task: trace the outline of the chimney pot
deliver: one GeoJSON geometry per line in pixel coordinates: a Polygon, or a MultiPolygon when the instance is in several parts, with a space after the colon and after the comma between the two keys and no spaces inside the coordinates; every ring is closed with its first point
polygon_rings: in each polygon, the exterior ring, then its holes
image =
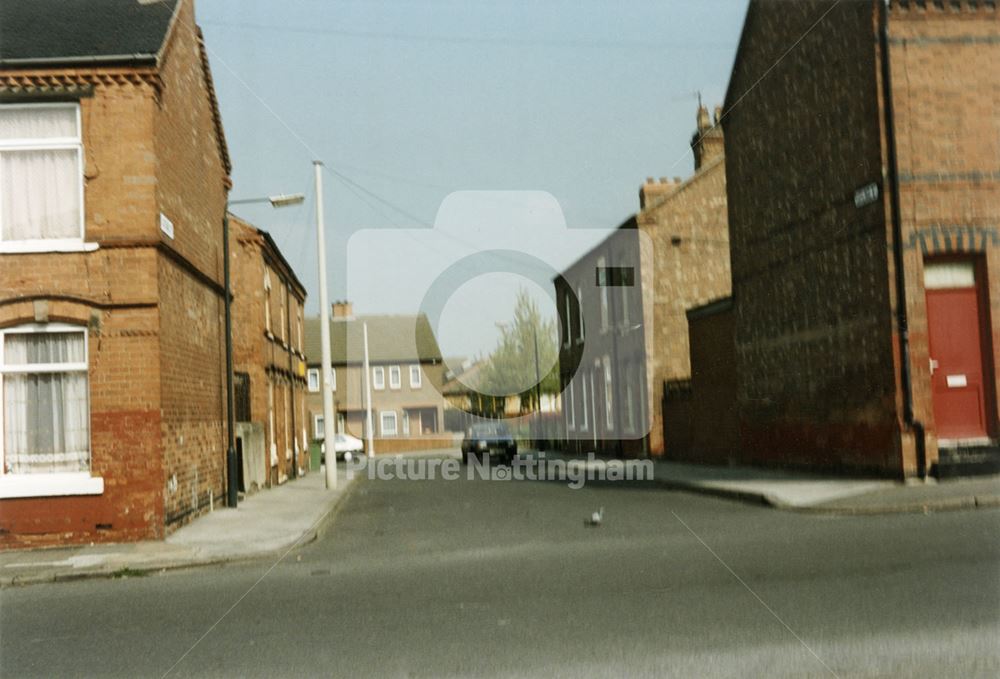
{"type": "Polygon", "coordinates": [[[347,300],[336,300],[332,305],[332,312],[333,318],[347,318],[353,316],[353,312],[352,303],[347,300]]]}

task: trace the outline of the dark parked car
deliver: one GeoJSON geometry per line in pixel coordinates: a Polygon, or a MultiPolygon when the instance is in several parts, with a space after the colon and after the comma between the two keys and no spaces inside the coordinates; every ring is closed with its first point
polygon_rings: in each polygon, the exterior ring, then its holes
{"type": "Polygon", "coordinates": [[[469,462],[474,455],[484,460],[488,457],[491,459],[496,458],[509,465],[517,453],[517,444],[505,426],[500,423],[475,424],[466,431],[462,444],[462,458],[464,462],[469,462]]]}

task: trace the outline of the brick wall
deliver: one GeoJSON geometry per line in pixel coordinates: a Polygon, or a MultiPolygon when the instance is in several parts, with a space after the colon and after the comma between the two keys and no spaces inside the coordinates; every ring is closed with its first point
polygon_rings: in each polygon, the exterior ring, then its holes
{"type": "Polygon", "coordinates": [[[225,463],[225,371],[224,302],[222,292],[222,223],[227,196],[228,171],[216,134],[211,85],[206,76],[203,48],[194,22],[192,2],[183,2],[168,40],[160,71],[163,85],[155,115],[156,180],[158,209],[174,223],[175,238],[160,235],[166,247],[159,258],[163,472],[167,487],[165,510],[168,524],[183,520],[209,507],[209,493],[220,499],[224,495],[225,463]]]}
{"type": "MultiPolygon", "coordinates": [[[[1000,278],[993,274],[1000,268],[1000,119],[1000,74],[995,65],[1000,59],[1000,13],[982,3],[963,2],[958,8],[896,2],[889,16],[893,93],[902,214],[907,306],[909,315],[915,414],[928,429],[928,462],[932,464],[937,456],[937,438],[931,394],[926,302],[923,284],[923,263],[931,258],[945,256],[975,257],[984,264],[992,325],[992,366],[1000,365],[1000,278]]],[[[997,371],[993,370],[992,410],[988,414],[994,437],[997,432],[997,371]]],[[[908,474],[915,470],[915,457],[910,449],[902,462],[908,474]]]]}
{"type": "MultiPolygon", "coordinates": [[[[129,540],[162,536],[163,514],[159,461],[159,415],[157,313],[153,305],[105,308],[77,302],[51,300],[40,304],[47,312],[47,320],[91,327],[88,333],[91,429],[92,473],[104,478],[104,494],[97,496],[9,499],[0,501],[0,547],[45,545],[64,542],[129,540]]],[[[0,304],[0,326],[7,327],[36,321],[36,301],[10,301],[0,304]]]]}
{"type": "Polygon", "coordinates": [[[657,199],[650,201],[637,217],[638,226],[649,238],[651,250],[643,264],[643,305],[651,311],[651,318],[646,319],[648,406],[651,426],[649,452],[654,455],[671,454],[665,449],[662,413],[664,381],[689,380],[691,373],[689,335],[685,313],[687,309],[730,294],[729,239],[726,206],[726,161],[721,155],[706,160],[697,173],[686,181],[671,183],[672,189],[657,199]]]}
{"type": "Polygon", "coordinates": [[[893,352],[885,211],[880,201],[859,209],[852,200],[855,189],[872,181],[881,185],[880,127],[878,114],[873,3],[851,2],[837,4],[783,60],[778,57],[832,5],[828,1],[789,3],[765,0],[751,3],[727,98],[728,116],[724,119],[732,253],[732,268],[741,427],[745,458],[755,462],[816,465],[890,471],[898,470],[893,352]],[[777,62],[770,74],[754,86],[762,73],[777,62]]]}
{"type": "Polygon", "coordinates": [[[154,89],[145,79],[127,83],[80,71],[82,77],[96,77],[101,83],[92,96],[80,98],[85,165],[85,241],[98,243],[99,249],[90,253],[36,254],[0,254],[0,326],[9,327],[42,320],[88,326],[92,473],[104,478],[105,492],[99,496],[9,499],[0,501],[0,543],[3,547],[162,537],[164,529],[163,478],[160,462],[159,320],[156,251],[141,244],[154,238],[155,182],[150,180],[155,168],[151,138],[154,89]],[[120,126],[117,121],[126,118],[131,122],[120,126]]]}
{"type": "MultiPolygon", "coordinates": [[[[915,438],[903,421],[889,198],[883,180],[885,151],[878,50],[878,3],[782,2],[752,2],[730,84],[725,124],[743,459],[765,463],[816,466],[906,476],[916,471],[915,438]],[[880,199],[858,207],[853,192],[871,182],[880,187],[880,199]],[[779,61],[784,50],[808,31],[796,48],[779,61]]],[[[889,19],[902,206],[903,240],[916,416],[928,425],[930,462],[937,455],[929,386],[926,315],[922,268],[925,257],[943,253],[978,254],[991,262],[996,256],[992,244],[998,221],[996,93],[997,13],[984,3],[948,3],[947,7],[929,3],[894,3],[889,19]]],[[[990,297],[996,305],[998,283],[990,277],[990,297]]]]}

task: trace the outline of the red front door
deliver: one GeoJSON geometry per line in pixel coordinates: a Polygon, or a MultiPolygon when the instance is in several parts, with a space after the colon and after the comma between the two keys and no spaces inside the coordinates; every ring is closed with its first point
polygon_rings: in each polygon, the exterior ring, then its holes
{"type": "MultiPolygon", "coordinates": [[[[987,394],[982,351],[984,326],[976,283],[972,276],[955,275],[950,278],[944,277],[936,287],[926,289],[934,418],[938,437],[945,440],[987,437],[987,394]]],[[[972,273],[970,262],[968,272],[972,273]]]]}

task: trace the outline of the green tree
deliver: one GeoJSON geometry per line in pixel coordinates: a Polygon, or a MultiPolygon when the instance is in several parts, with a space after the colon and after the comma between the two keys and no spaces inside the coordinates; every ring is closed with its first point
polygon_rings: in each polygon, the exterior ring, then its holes
{"type": "Polygon", "coordinates": [[[484,364],[481,374],[480,391],[497,395],[519,395],[523,404],[537,404],[535,345],[537,337],[538,364],[541,375],[541,392],[551,394],[560,392],[556,320],[542,317],[538,306],[525,289],[521,288],[518,292],[513,321],[499,325],[501,333],[497,346],[484,364]]]}

